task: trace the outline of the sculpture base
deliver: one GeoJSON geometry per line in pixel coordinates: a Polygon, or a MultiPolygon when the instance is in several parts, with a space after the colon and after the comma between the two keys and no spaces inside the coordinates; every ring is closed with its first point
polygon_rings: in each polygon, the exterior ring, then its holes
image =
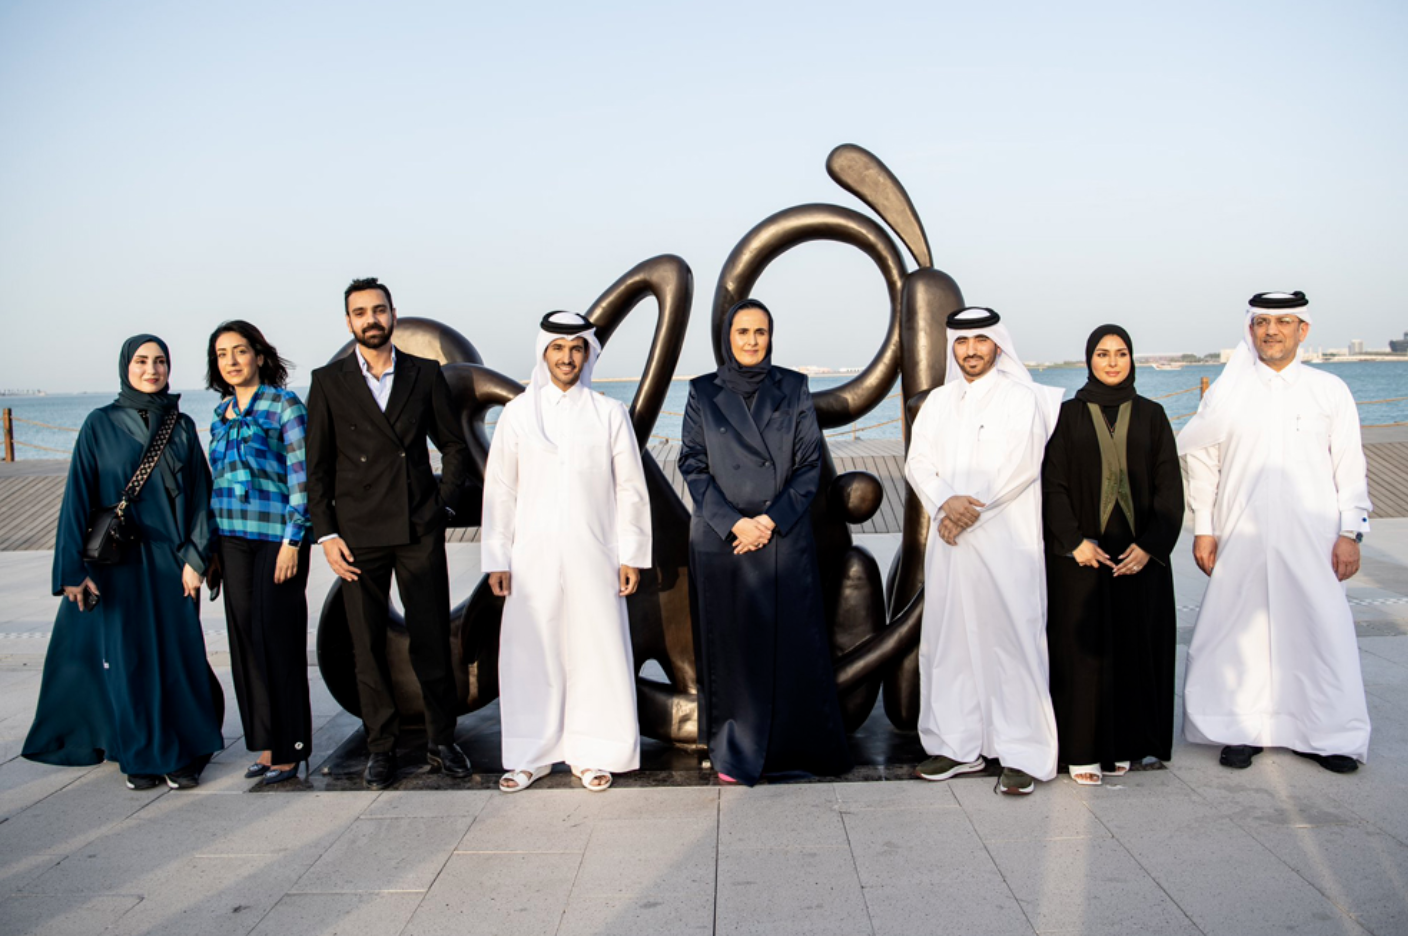
{"type": "MultiPolygon", "coordinates": [[[[441,790],[496,789],[502,773],[498,703],[459,718],[456,739],[471,761],[475,773],[470,779],[458,780],[430,771],[425,759],[425,734],[420,726],[403,728],[398,755],[400,770],[393,790],[441,790]]],[[[899,731],[890,724],[879,703],[865,722],[849,739],[856,767],[844,775],[789,782],[857,782],[913,779],[915,767],[926,758],[916,732],[899,731]]],[[[614,788],[719,786],[716,774],[707,767],[707,752],[689,750],[643,737],[640,770],[614,775],[614,788]]],[[[363,728],[349,715],[344,717],[352,729],[340,745],[311,771],[311,777],[269,786],[253,783],[252,791],[275,793],[279,792],[363,790],[362,775],[368,756],[363,728]]],[[[551,774],[535,783],[535,789],[581,788],[565,765],[557,765],[551,774]]],[[[996,776],[1001,770],[994,760],[984,774],[996,776]]],[[[1138,764],[1134,769],[1150,769],[1138,764]]],[[[1157,770],[1161,764],[1148,765],[1157,770]]]]}

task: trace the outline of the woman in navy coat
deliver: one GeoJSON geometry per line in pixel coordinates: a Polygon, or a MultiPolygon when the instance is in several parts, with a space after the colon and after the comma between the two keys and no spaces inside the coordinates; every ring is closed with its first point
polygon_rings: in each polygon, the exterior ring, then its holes
{"type": "Polygon", "coordinates": [[[760,301],[741,301],[724,317],[722,343],[724,362],[715,372],[691,380],[679,464],[694,503],[690,537],[690,605],[699,636],[700,676],[700,731],[721,781],[754,784],[762,777],[842,774],[851,767],[826,635],[816,549],[809,513],[819,482],[822,439],[804,375],[771,365],[772,316],[760,301]]]}

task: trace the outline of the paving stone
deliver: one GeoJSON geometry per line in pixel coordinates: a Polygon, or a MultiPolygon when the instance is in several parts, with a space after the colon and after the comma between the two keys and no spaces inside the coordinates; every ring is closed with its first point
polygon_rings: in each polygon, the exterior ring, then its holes
{"type": "Polygon", "coordinates": [[[1119,841],[1206,936],[1244,936],[1251,933],[1294,932],[1298,934],[1363,934],[1362,929],[1316,889],[1231,820],[1222,817],[1184,823],[1177,831],[1143,832],[1137,829],[1119,832],[1119,841]]]}
{"type": "Polygon", "coordinates": [[[475,820],[457,850],[467,852],[580,852],[586,847],[598,807],[592,801],[599,798],[634,793],[626,790],[595,794],[582,790],[542,790],[531,788],[520,793],[496,795],[490,798],[475,820]]]}
{"type": "Polygon", "coordinates": [[[503,936],[554,936],[561,925],[581,858],[576,853],[455,854],[450,858],[407,925],[401,936],[463,936],[482,933],[503,936]]]}
{"type": "Polygon", "coordinates": [[[1024,796],[1007,796],[994,793],[994,778],[976,778],[953,785],[953,792],[983,841],[1048,839],[1105,836],[1110,834],[1085,805],[1083,799],[1074,791],[1075,784],[1056,781],[1039,783],[1032,794],[1024,796]]]}
{"type": "Polygon", "coordinates": [[[712,936],[714,929],[713,890],[663,894],[622,894],[586,893],[574,889],[556,936],[594,936],[605,933],[615,936],[685,936],[712,936]]]}
{"type": "Polygon", "coordinates": [[[368,936],[372,934],[399,934],[422,900],[420,893],[355,893],[350,894],[286,894],[261,920],[249,936],[368,936]]]}
{"type": "Polygon", "coordinates": [[[84,936],[102,933],[140,902],[140,897],[128,895],[19,895],[0,901],[0,936],[84,936]]]}
{"type": "Polygon", "coordinates": [[[93,768],[61,768],[17,758],[0,765],[0,821],[15,815],[78,780],[93,768]]]}
{"type": "Polygon", "coordinates": [[[752,848],[817,848],[846,846],[845,832],[834,784],[807,784],[767,786],[752,788],[725,788],[720,791],[719,846],[721,851],[752,848]]]}
{"type": "Polygon", "coordinates": [[[299,881],[293,892],[324,893],[412,890],[423,891],[429,888],[470,825],[471,818],[459,817],[359,819],[328,849],[299,881]]]}
{"type": "Polygon", "coordinates": [[[420,818],[461,817],[473,819],[481,812],[488,801],[498,794],[492,791],[404,791],[390,790],[380,793],[364,814],[364,818],[420,818]]]}
{"type": "Polygon", "coordinates": [[[910,884],[900,885],[866,886],[864,896],[875,936],[914,936],[933,933],[970,933],[988,936],[1032,936],[1033,930],[1015,897],[994,871],[1000,886],[975,888],[972,883],[959,878],[938,881],[919,887],[910,884]]]}
{"type": "Polygon", "coordinates": [[[1329,899],[1374,933],[1408,933],[1408,845],[1365,824],[1353,826],[1331,826],[1311,828],[1259,825],[1243,827],[1269,850],[1313,885],[1329,899]]]}
{"type": "Polygon", "coordinates": [[[848,812],[845,816],[845,826],[860,881],[865,888],[903,885],[925,888],[938,881],[961,881],[979,888],[992,887],[1005,892],[1006,888],[966,814],[960,809],[949,807],[914,809],[877,809],[848,812]]]}
{"type": "Polygon", "coordinates": [[[0,854],[0,898],[6,897],[26,887],[31,881],[50,870],[63,860],[63,856],[45,855],[25,855],[13,854],[0,854]]]}
{"type": "Polygon", "coordinates": [[[113,763],[96,768],[49,768],[56,771],[73,772],[86,771],[72,782],[0,824],[0,853],[66,855],[79,849],[118,823],[166,795],[162,789],[147,791],[128,791],[123,776],[113,763]]]}
{"type": "Polygon", "coordinates": [[[1037,933],[1070,930],[1085,933],[1128,933],[1135,925],[1139,931],[1164,934],[1185,933],[1196,936],[1198,929],[1120,843],[1110,838],[1043,840],[1037,848],[1029,841],[1014,840],[987,842],[989,852],[1037,933]]]}
{"type": "Polygon", "coordinates": [[[373,795],[360,794],[312,794],[296,797],[168,795],[122,823],[116,824],[88,842],[25,889],[52,893],[87,892],[143,893],[135,882],[157,880],[167,873],[177,873],[188,858],[229,858],[258,865],[261,858],[293,857],[301,870],[309,867],[342,836],[373,795]]]}
{"type": "Polygon", "coordinates": [[[867,809],[898,809],[958,807],[959,803],[948,782],[929,782],[916,779],[893,781],[858,783],[835,783],[833,787],[843,813],[867,809]]]}
{"type": "Polygon", "coordinates": [[[104,933],[109,936],[244,936],[276,903],[307,867],[306,859],[288,854],[244,857],[189,857],[175,866],[144,879],[143,901],[104,933]]]}
{"type": "Polygon", "coordinates": [[[717,830],[716,821],[712,817],[703,819],[622,819],[600,820],[595,823],[574,884],[574,896],[579,892],[597,895],[714,892],[717,830]]]}
{"type": "Polygon", "coordinates": [[[872,931],[867,908],[850,850],[843,848],[732,849],[719,853],[715,932],[721,936],[748,934],[806,933],[810,936],[851,936],[872,931]]]}

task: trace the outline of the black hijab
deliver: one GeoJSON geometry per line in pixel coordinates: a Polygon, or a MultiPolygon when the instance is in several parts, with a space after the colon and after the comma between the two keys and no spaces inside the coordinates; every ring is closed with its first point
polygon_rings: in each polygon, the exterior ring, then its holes
{"type": "Polygon", "coordinates": [[[1127,332],[1119,325],[1107,324],[1095,329],[1088,338],[1085,355],[1087,364],[1088,376],[1086,384],[1075,393],[1075,399],[1105,407],[1118,406],[1136,397],[1134,354],[1132,342],[1127,332]],[[1130,354],[1130,371],[1119,384],[1112,386],[1104,384],[1093,371],[1093,356],[1100,341],[1108,335],[1115,335],[1123,341],[1130,354]]]}
{"type": "Polygon", "coordinates": [[[745,401],[750,403],[771,368],[771,356],[773,348],[773,317],[765,305],[759,301],[751,298],[741,301],[734,305],[725,316],[722,325],[722,352],[725,362],[717,368],[718,379],[727,388],[743,397],[745,401]],[[769,334],[767,353],[758,364],[750,366],[741,365],[734,356],[731,341],[731,329],[737,313],[750,308],[760,309],[767,317],[769,334]]]}
{"type": "Polygon", "coordinates": [[[120,391],[115,403],[119,406],[136,410],[145,410],[152,414],[157,414],[157,418],[149,418],[150,425],[154,427],[167,411],[178,408],[179,395],[169,393],[169,382],[156,393],[146,393],[135,388],[128,379],[129,366],[138,349],[147,342],[156,343],[166,357],[169,369],[170,357],[168,346],[161,338],[150,334],[141,334],[129,338],[122,347],[119,358],[120,391]]]}

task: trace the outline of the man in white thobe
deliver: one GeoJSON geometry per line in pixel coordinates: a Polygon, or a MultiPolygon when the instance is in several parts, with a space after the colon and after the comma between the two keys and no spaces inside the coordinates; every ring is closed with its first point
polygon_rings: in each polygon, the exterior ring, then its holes
{"type": "Polygon", "coordinates": [[[611,773],[637,769],[640,745],[626,596],[636,591],[640,569],[651,566],[651,520],[641,456],[626,406],[591,390],[591,373],[600,349],[591,322],[576,313],[557,312],[544,317],[537,341],[535,370],[527,391],[507,404],[498,421],[486,467],[482,528],[482,567],[495,594],[504,596],[499,672],[504,792],[519,792],[564,760],[588,790],[604,790],[612,783],[611,773]]]}
{"type": "Polygon", "coordinates": [[[1037,780],[1053,779],[1057,768],[1057,732],[1049,691],[1045,583],[1039,474],[1046,443],[1054,427],[1062,391],[1035,384],[1018,357],[1006,328],[991,309],[971,308],[956,311],[947,319],[947,345],[954,355],[943,386],[930,393],[914,423],[905,474],[931,517],[925,568],[925,599],[919,656],[921,705],[918,726],[922,745],[930,756],[916,773],[932,781],[986,769],[984,757],[998,757],[1003,767],[998,789],[1009,794],[1031,793],[1037,780]]]}
{"type": "Polygon", "coordinates": [[[1246,768],[1265,746],[1287,747],[1337,773],[1353,772],[1367,757],[1370,728],[1353,619],[1342,583],[1358,571],[1362,541],[1371,508],[1356,404],[1340,378],[1301,363],[1299,349],[1311,328],[1307,299],[1298,293],[1261,293],[1251,299],[1240,344],[1177,441],[1188,479],[1188,505],[1194,514],[1194,559],[1210,578],[1189,648],[1185,693],[1185,736],[1192,742],[1225,745],[1219,760],[1227,767],[1246,768]]]}

